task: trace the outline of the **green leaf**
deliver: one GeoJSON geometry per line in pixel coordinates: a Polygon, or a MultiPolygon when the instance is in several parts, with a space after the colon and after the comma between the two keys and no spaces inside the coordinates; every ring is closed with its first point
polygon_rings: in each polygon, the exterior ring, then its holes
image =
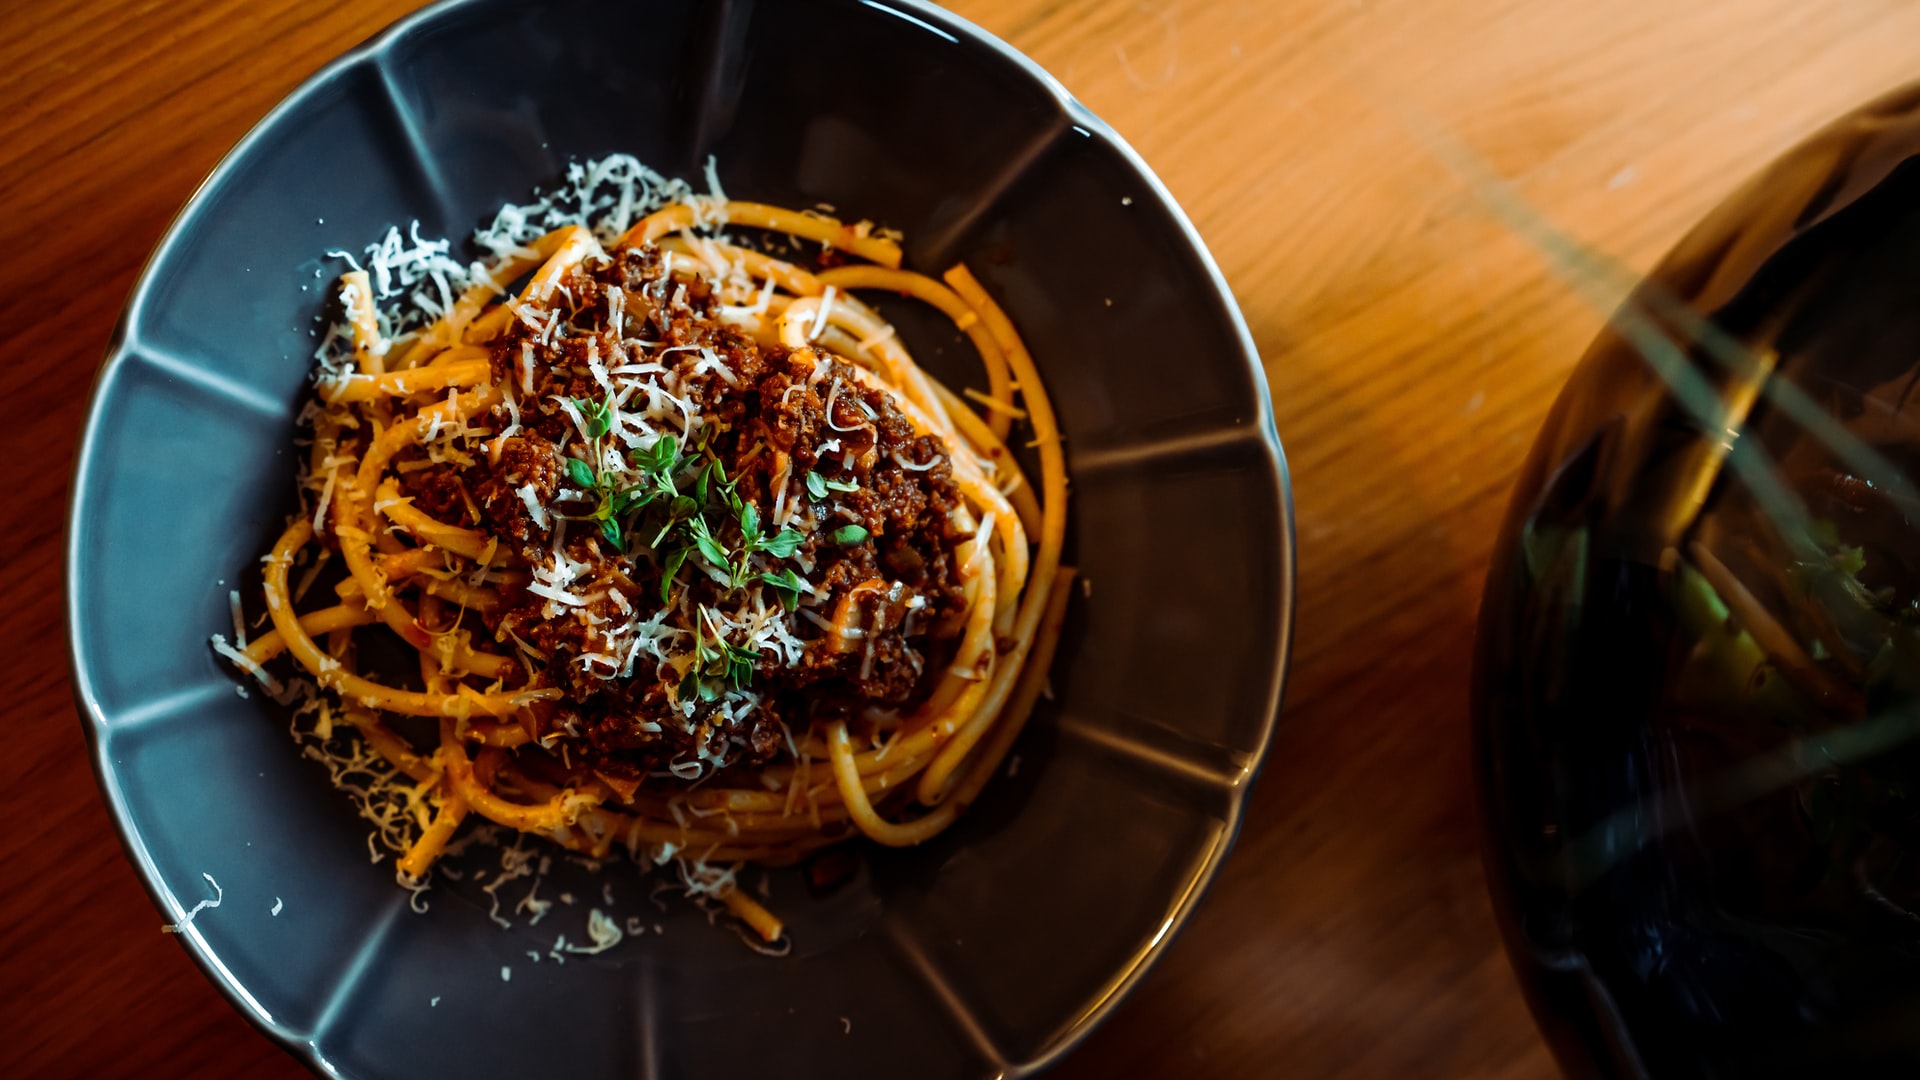
{"type": "Polygon", "coordinates": [[[835,480],[823,480],[823,485],[827,490],[845,493],[859,491],[859,485],[855,482],[835,480]]]}
{"type": "Polygon", "coordinates": [[[808,492],[814,500],[824,500],[827,496],[827,485],[825,479],[816,472],[809,472],[805,481],[808,492]]]}
{"type": "Polygon", "coordinates": [[[763,573],[759,578],[774,589],[784,609],[789,613],[796,611],[801,592],[807,589],[806,583],[789,567],[778,573],[763,573]]]}
{"type": "Polygon", "coordinates": [[[665,435],[658,440],[652,449],[650,471],[660,475],[670,472],[678,460],[678,441],[673,435],[665,435]]]}
{"type": "Polygon", "coordinates": [[[610,410],[605,402],[597,402],[586,398],[576,397],[571,400],[582,419],[585,432],[590,439],[597,439],[604,435],[610,425],[610,410]]]}
{"type": "Polygon", "coordinates": [[[698,472],[695,482],[693,499],[700,506],[705,506],[708,496],[709,480],[712,470],[712,464],[698,472]]]}
{"type": "Polygon", "coordinates": [[[712,535],[703,518],[695,517],[692,521],[692,528],[696,547],[702,556],[712,565],[717,568],[726,566],[729,556],[727,550],[712,535]]]}
{"type": "Polygon", "coordinates": [[[595,484],[595,474],[591,467],[583,460],[576,458],[567,458],[566,463],[566,473],[570,481],[581,488],[592,488],[595,484]]]}
{"type": "Polygon", "coordinates": [[[623,550],[623,542],[620,524],[616,518],[608,517],[600,522],[600,530],[603,537],[617,550],[623,550]]]}
{"type": "Polygon", "coordinates": [[[760,527],[757,507],[751,503],[744,503],[739,510],[739,523],[742,531],[744,547],[751,552],[757,545],[760,537],[760,527]]]}
{"type": "Polygon", "coordinates": [[[643,508],[652,502],[660,493],[636,485],[620,493],[612,502],[613,513],[618,516],[623,516],[637,509],[643,508]]]}
{"type": "Polygon", "coordinates": [[[797,591],[804,591],[809,588],[806,582],[791,568],[784,568],[777,572],[768,572],[761,575],[762,579],[778,586],[787,588],[797,591]]]}
{"type": "Polygon", "coordinates": [[[662,605],[671,604],[671,589],[675,578],[688,556],[691,549],[681,546],[668,554],[664,563],[660,594],[662,605]]]}
{"type": "Polygon", "coordinates": [[[657,547],[676,525],[683,521],[693,518],[698,512],[698,505],[692,498],[684,496],[675,496],[668,507],[668,518],[657,534],[650,546],[657,547]]]}
{"type": "Polygon", "coordinates": [[[736,688],[743,688],[750,684],[755,671],[754,665],[761,657],[760,653],[749,648],[726,645],[724,649],[725,678],[736,688]]]}
{"type": "Polygon", "coordinates": [[[859,525],[850,524],[834,530],[829,536],[833,543],[843,546],[849,546],[858,544],[867,539],[870,531],[859,525]]]}
{"type": "Polygon", "coordinates": [[[678,494],[674,476],[680,461],[676,439],[671,434],[659,438],[651,448],[643,450],[637,449],[631,452],[630,457],[646,476],[647,480],[658,493],[673,496],[678,494]]]}
{"type": "Polygon", "coordinates": [[[797,549],[802,539],[801,534],[791,528],[787,528],[773,537],[764,541],[760,545],[761,550],[777,558],[786,558],[792,556],[797,549]]]}

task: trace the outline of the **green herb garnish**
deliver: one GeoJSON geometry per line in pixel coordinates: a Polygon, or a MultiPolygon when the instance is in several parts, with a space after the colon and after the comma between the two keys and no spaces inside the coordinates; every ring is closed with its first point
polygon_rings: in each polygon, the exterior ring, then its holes
{"type": "Polygon", "coordinates": [[[692,549],[685,547],[673,549],[667,556],[664,564],[660,591],[661,603],[666,605],[671,603],[671,587],[678,572],[692,549]]]}
{"type": "Polygon", "coordinates": [[[690,520],[689,528],[692,532],[695,546],[703,558],[716,569],[727,565],[730,559],[727,549],[714,538],[703,516],[695,515],[690,520]]]}
{"type": "Polygon", "coordinates": [[[678,698],[682,701],[692,700],[711,701],[719,697],[727,686],[741,690],[750,684],[762,654],[755,650],[730,644],[720,639],[709,640],[705,632],[710,614],[707,608],[701,605],[696,612],[693,657],[679,685],[678,698]]]}
{"type": "Polygon", "coordinates": [[[596,478],[593,469],[583,460],[576,458],[567,458],[565,468],[568,479],[576,485],[585,489],[591,489],[596,486],[596,478]]]}
{"type": "Polygon", "coordinates": [[[776,573],[763,573],[759,579],[774,589],[784,609],[789,613],[797,609],[800,593],[812,591],[805,581],[798,576],[792,568],[784,568],[776,573]]]}
{"type": "Polygon", "coordinates": [[[793,555],[802,541],[802,534],[791,528],[785,528],[778,534],[760,542],[759,549],[770,555],[779,558],[787,558],[793,555]]]}
{"type": "Polygon", "coordinates": [[[571,400],[584,422],[584,429],[588,439],[599,439],[607,433],[611,426],[611,405],[604,400],[596,401],[591,399],[576,397],[571,400]]]}
{"type": "Polygon", "coordinates": [[[829,479],[816,472],[809,471],[804,485],[814,500],[825,500],[830,492],[838,492],[847,493],[859,490],[859,484],[849,481],[829,479]]]}

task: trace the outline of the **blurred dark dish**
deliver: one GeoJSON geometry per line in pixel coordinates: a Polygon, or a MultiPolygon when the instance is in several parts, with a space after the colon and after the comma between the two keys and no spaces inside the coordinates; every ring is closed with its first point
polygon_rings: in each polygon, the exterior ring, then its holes
{"type": "Polygon", "coordinates": [[[1525,469],[1495,556],[1482,610],[1476,690],[1489,874],[1513,959],[1563,1067],[1579,1076],[1913,1076],[1920,1064],[1920,530],[1920,160],[1920,88],[1894,94],[1824,130],[1750,183],[1679,244],[1589,353],[1557,403],[1525,469]],[[1650,329],[1681,349],[1648,349],[1650,329]]]}
{"type": "MultiPolygon", "coordinates": [[[[100,375],[75,477],[67,569],[75,686],[104,792],[133,860],[170,920],[220,891],[180,937],[198,963],[247,1016],[317,1070],[344,1076],[997,1076],[1033,1071],[1074,1045],[1143,973],[1221,865],[1277,713],[1292,613],[1292,509],[1258,358],[1229,292],[1191,226],[1135,154],[1027,59],[930,3],[843,0],[746,3],[473,0],[429,8],[328,67],[273,111],[210,177],[152,256],[100,375]],[[555,858],[545,925],[497,928],[472,880],[437,887],[417,916],[386,865],[370,866],[365,825],[288,736],[283,713],[257,694],[244,700],[206,640],[228,625],[228,590],[257,584],[258,556],[293,504],[289,450],[333,248],[354,249],[417,217],[423,234],[464,240],[478,224],[577,161],[618,152],[693,179],[711,154],[731,195],[804,207],[823,202],[905,232],[910,266],[970,263],[1024,333],[1061,413],[1074,495],[1067,555],[1091,586],[1075,603],[1045,701],[1003,775],[949,834],[912,851],[868,852],[810,884],[799,869],[772,875],[768,902],[786,918],[795,948],[785,959],[758,957],[686,904],[655,908],[630,865],[594,875],[555,858]],[[615,950],[561,964],[549,954],[559,932],[574,939],[609,883],[614,913],[648,928],[615,950]]],[[[963,338],[905,305],[887,311],[927,367],[950,377],[969,360],[963,338]]]]}

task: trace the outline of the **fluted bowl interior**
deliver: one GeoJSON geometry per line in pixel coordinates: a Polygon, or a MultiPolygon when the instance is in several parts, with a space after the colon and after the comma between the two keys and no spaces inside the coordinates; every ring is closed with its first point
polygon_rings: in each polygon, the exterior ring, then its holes
{"type": "MultiPolygon", "coordinates": [[[[320,1071],[354,1077],[534,1075],[986,1077],[1035,1070],[1075,1043],[1139,976],[1189,911],[1225,855],[1278,711],[1292,612],[1292,528],[1286,476],[1258,358],[1226,285],[1179,208],[1128,147],[1027,59],[939,8],[906,0],[798,0],[775,3],[455,0],[414,15],[328,67],[277,107],[212,174],[154,252],[99,377],[75,478],[69,542],[69,615],[75,686],[105,797],[166,922],[217,896],[179,935],[194,959],[253,1022],[320,1071]],[[416,912],[387,865],[370,865],[367,827],[288,736],[286,714],[258,693],[244,698],[207,644],[293,504],[294,417],[310,367],[332,249],[357,249],[396,225],[457,239],[578,161],[618,152],[697,183],[710,156],[730,196],[804,207],[824,204],[905,232],[908,265],[925,270],[967,261],[1025,334],[1060,414],[1073,487],[1067,557],[1083,577],[1045,700],[1002,775],[955,829],[916,850],[861,849],[852,880],[820,890],[794,870],[766,875],[767,903],[786,918],[794,947],[785,958],[760,957],[685,903],[652,904],[650,880],[629,864],[592,871],[555,857],[543,894],[555,907],[539,924],[496,925],[481,881],[443,882],[416,912]],[[590,906],[645,929],[612,951],[559,962],[555,938],[583,941],[590,906]]],[[[906,305],[882,305],[926,366],[965,385],[966,340],[906,305]]]]}

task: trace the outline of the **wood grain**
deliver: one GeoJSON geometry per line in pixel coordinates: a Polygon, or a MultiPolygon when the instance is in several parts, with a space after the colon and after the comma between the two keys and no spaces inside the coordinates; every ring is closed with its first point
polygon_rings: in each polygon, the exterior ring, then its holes
{"type": "MultiPolygon", "coordinates": [[[[1811,5],[1788,0],[1616,0],[964,0],[953,7],[1034,57],[1135,144],[1194,218],[1234,287],[1263,353],[1297,489],[1301,592],[1295,665],[1283,726],[1236,853],[1214,893],[1147,982],[1055,1076],[1533,1077],[1552,1073],[1498,945],[1480,872],[1467,757],[1467,674],[1480,579],[1512,476],[1555,390],[1601,322],[1431,154],[1434,131],[1472,147],[1539,209],[1583,241],[1644,269],[1742,178],[1829,118],[1920,73],[1920,7],[1897,0],[1811,5]]],[[[8,5],[0,21],[0,399],[14,406],[0,432],[9,481],[0,504],[0,634],[9,739],[1,759],[0,1074],[295,1076],[300,1070],[227,1007],[167,936],[126,861],[95,789],[64,673],[60,513],[89,382],[144,255],[200,179],[246,128],[306,75],[414,5],[408,0],[346,0],[328,5],[211,0],[195,5],[75,0],[8,5]]]]}

